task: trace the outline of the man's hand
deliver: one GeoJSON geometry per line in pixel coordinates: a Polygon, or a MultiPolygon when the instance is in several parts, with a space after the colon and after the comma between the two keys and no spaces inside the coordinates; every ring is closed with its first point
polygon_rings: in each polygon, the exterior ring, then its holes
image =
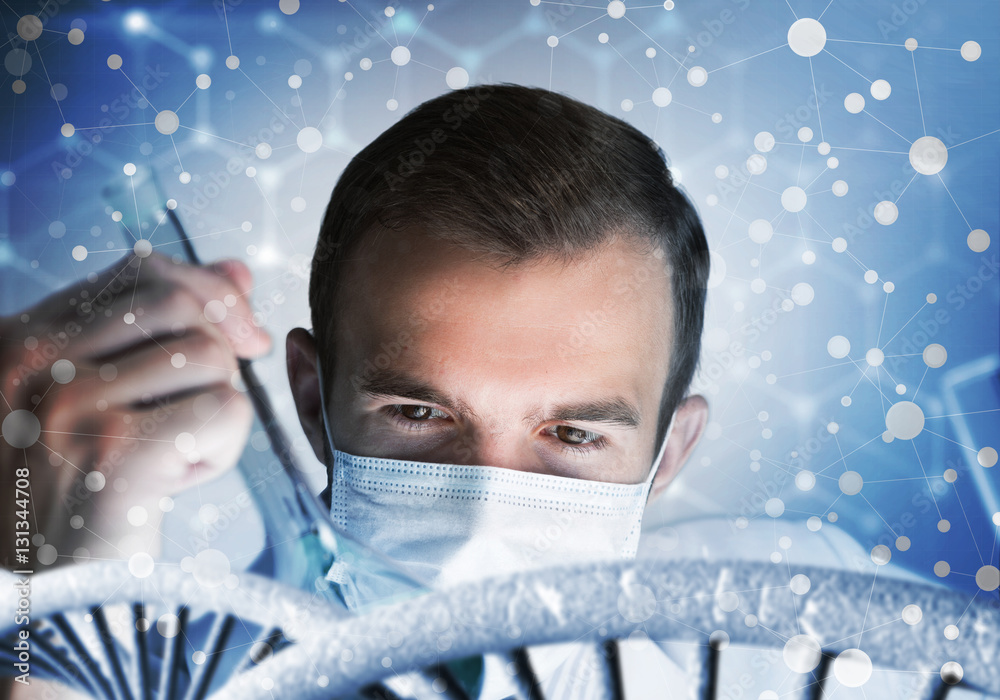
{"type": "MultiPolygon", "coordinates": [[[[16,539],[24,530],[15,523],[25,511],[14,504],[19,475],[30,475],[30,533],[40,533],[58,552],[57,564],[67,562],[79,547],[95,558],[124,558],[139,550],[156,553],[162,498],[214,477],[236,464],[252,420],[252,407],[240,388],[237,358],[254,358],[271,349],[271,337],[252,323],[249,302],[252,281],[248,268],[234,260],[201,267],[177,263],[157,253],[145,258],[131,256],[100,274],[95,282],[62,290],[16,316],[0,319],[0,417],[3,427],[0,442],[0,492],[12,502],[0,504],[1,521],[0,562],[9,568],[25,568],[16,555],[16,539]]],[[[41,561],[52,560],[49,548],[41,561]]]]}

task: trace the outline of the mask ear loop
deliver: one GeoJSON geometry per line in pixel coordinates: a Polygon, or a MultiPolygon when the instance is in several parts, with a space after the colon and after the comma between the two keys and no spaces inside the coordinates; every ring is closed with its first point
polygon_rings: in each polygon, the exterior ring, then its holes
{"type": "Polygon", "coordinates": [[[333,459],[336,451],[333,442],[332,433],[327,410],[327,403],[325,399],[325,384],[320,361],[317,355],[316,362],[316,370],[321,406],[322,421],[324,432],[324,437],[330,452],[330,458],[333,459]]]}
{"type": "Polygon", "coordinates": [[[652,483],[658,470],[659,465],[662,459],[674,427],[673,417],[672,416],[663,440],[660,446],[658,453],[653,462],[644,482],[647,486],[651,486],[652,483]]]}

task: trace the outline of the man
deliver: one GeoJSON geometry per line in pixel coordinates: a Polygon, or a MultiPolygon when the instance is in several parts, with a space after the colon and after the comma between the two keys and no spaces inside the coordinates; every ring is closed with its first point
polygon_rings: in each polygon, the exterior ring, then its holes
{"type": "MultiPolygon", "coordinates": [[[[707,244],[693,207],[674,186],[661,150],[638,130],[589,106],[546,90],[492,84],[451,92],[421,105],[355,156],[338,181],[320,232],[309,290],[314,332],[295,328],[287,338],[288,373],[299,417],[314,452],[329,466],[331,515],[339,525],[401,562],[416,576],[437,585],[581,557],[634,555],[644,503],[664,492],[696,444],[708,416],[704,398],[686,395],[698,358],[708,267],[707,244]]],[[[45,420],[59,421],[59,432],[114,435],[161,402],[178,407],[163,422],[156,447],[172,466],[167,476],[149,473],[149,459],[123,461],[113,479],[130,469],[123,495],[96,488],[86,505],[113,530],[136,504],[154,518],[153,499],[234,460],[232,432],[249,419],[242,400],[227,383],[237,356],[252,357],[267,349],[267,339],[241,325],[250,284],[244,267],[229,262],[215,274],[153,257],[142,263],[157,274],[139,279],[138,302],[119,298],[108,306],[113,323],[98,319],[66,351],[77,374],[37,402],[45,420]],[[201,312],[214,300],[229,308],[224,320],[214,324],[201,312]],[[177,453],[181,434],[197,435],[195,455],[177,453]],[[102,390],[113,394],[97,412],[91,407],[102,390]]],[[[24,363],[22,326],[67,316],[65,295],[23,318],[6,320],[3,335],[13,358],[24,363]]],[[[90,445],[65,464],[52,460],[67,482],[110,469],[106,445],[90,445]]],[[[350,606],[360,606],[371,590],[364,571],[330,571],[350,606]]],[[[74,515],[51,505],[53,534],[45,536],[64,557],[71,529],[58,523],[74,515]]],[[[33,393],[10,372],[3,392],[27,407],[33,393]]],[[[127,262],[98,281],[103,285],[135,268],[127,262]]],[[[5,463],[20,451],[39,450],[35,444],[5,452],[5,463]]]]}

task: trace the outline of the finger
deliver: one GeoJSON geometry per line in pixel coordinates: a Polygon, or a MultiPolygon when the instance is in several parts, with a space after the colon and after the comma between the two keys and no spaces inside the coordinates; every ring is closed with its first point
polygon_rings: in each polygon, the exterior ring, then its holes
{"type": "Polygon", "coordinates": [[[213,386],[198,394],[179,400],[164,402],[146,410],[108,410],[102,419],[103,432],[92,435],[94,454],[93,469],[103,474],[105,483],[121,478],[127,483],[129,497],[141,498],[174,494],[197,483],[204,483],[233,467],[238,460],[248,436],[252,420],[252,408],[246,395],[227,384],[213,386]]]}
{"type": "Polygon", "coordinates": [[[142,403],[146,404],[175,395],[194,392],[200,388],[216,384],[231,383],[238,370],[238,363],[220,332],[212,328],[197,328],[178,338],[166,338],[153,342],[135,346],[111,361],[78,369],[76,378],[68,385],[51,389],[44,398],[40,408],[53,411],[53,403],[67,404],[71,410],[80,410],[80,406],[92,406],[102,400],[105,406],[132,408],[142,403]]]}
{"type": "Polygon", "coordinates": [[[151,255],[148,260],[165,279],[187,288],[203,305],[203,313],[209,322],[218,324],[231,343],[238,357],[253,358],[270,351],[272,344],[269,334],[253,323],[249,299],[252,280],[248,269],[239,261],[226,260],[215,266],[200,267],[176,263],[162,256],[151,255]]]}

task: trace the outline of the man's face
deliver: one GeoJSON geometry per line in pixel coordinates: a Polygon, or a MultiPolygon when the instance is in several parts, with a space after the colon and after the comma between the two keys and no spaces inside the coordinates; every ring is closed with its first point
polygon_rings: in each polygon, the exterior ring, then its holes
{"type": "Polygon", "coordinates": [[[490,466],[609,482],[638,483],[645,478],[655,456],[658,409],[668,372],[672,340],[670,281],[662,254],[640,254],[631,242],[618,238],[603,248],[565,263],[547,258],[503,269],[458,246],[410,230],[369,236],[347,268],[336,323],[336,357],[324,360],[332,388],[328,405],[333,442],[338,450],[358,455],[431,462],[490,466]]]}

